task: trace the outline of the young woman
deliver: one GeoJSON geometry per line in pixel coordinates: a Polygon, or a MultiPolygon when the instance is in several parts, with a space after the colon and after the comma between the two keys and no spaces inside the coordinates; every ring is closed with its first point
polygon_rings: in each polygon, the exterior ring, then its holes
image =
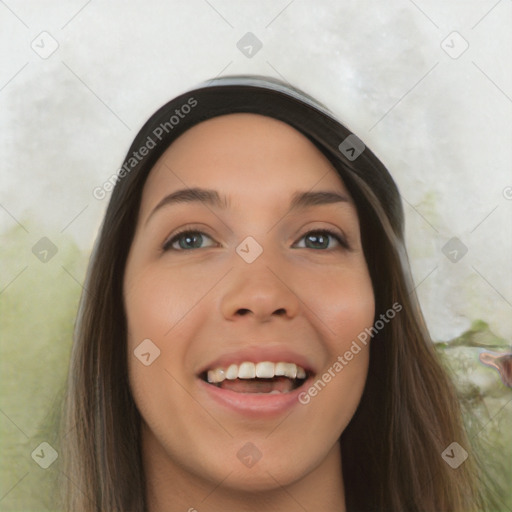
{"type": "Polygon", "coordinates": [[[73,511],[305,511],[465,511],[482,509],[470,450],[453,387],[436,356],[413,291],[403,239],[403,213],[398,189],[384,166],[363,142],[312,97],[275,79],[259,76],[233,76],[210,80],[172,100],[153,114],[137,135],[118,174],[93,192],[100,198],[115,185],[89,267],[72,349],[62,448],[66,510],[73,511]]]}

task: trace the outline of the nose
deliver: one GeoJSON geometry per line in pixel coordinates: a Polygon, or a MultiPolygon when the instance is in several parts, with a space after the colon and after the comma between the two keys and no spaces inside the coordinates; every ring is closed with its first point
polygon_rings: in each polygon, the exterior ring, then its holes
{"type": "Polygon", "coordinates": [[[251,317],[260,324],[272,321],[277,317],[292,319],[298,314],[301,302],[294,289],[291,272],[282,272],[275,266],[270,266],[265,262],[257,260],[250,264],[243,262],[230,272],[229,283],[222,298],[221,308],[224,318],[231,321],[237,321],[244,317],[251,317]]]}

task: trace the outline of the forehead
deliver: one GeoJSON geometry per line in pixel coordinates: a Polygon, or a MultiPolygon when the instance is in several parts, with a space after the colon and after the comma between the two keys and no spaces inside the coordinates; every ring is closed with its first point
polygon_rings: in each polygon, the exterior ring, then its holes
{"type": "Polygon", "coordinates": [[[270,117],[251,113],[235,113],[216,117],[202,122],[192,127],[174,141],[164,153],[151,171],[145,186],[144,194],[146,198],[162,195],[171,189],[198,186],[224,190],[224,194],[251,197],[256,193],[268,196],[283,197],[287,191],[301,189],[327,188],[348,194],[343,182],[326,156],[304,135],[286,123],[270,117]]]}

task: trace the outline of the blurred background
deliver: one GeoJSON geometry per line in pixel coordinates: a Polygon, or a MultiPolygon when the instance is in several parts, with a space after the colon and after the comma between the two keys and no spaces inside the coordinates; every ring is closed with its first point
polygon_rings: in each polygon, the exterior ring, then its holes
{"type": "Polygon", "coordinates": [[[430,332],[445,363],[453,375],[466,412],[471,441],[482,448],[483,458],[493,476],[502,511],[511,511],[512,392],[496,368],[482,364],[478,356],[484,351],[500,354],[511,351],[512,329],[512,5],[509,0],[423,1],[389,1],[263,0],[120,1],[80,0],[58,1],[0,0],[0,226],[2,265],[0,280],[1,339],[0,344],[0,510],[56,511],[53,486],[60,469],[55,424],[67,371],[74,322],[90,253],[108,202],[93,196],[93,191],[117,172],[137,130],[156,109],[178,94],[212,77],[241,73],[255,73],[277,77],[303,89],[328,107],[384,161],[400,188],[406,215],[407,244],[415,285],[430,332]]]}

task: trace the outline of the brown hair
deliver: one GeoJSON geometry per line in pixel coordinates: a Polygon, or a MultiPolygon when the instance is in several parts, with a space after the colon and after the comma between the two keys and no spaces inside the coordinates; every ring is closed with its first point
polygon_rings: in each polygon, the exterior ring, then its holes
{"type": "Polygon", "coordinates": [[[132,242],[144,183],[156,161],[176,137],[198,122],[219,115],[236,112],[253,112],[281,119],[302,132],[330,159],[355,201],[360,219],[362,242],[375,293],[376,318],[395,302],[403,307],[396,318],[374,336],[370,345],[370,363],[366,386],[357,411],[340,438],[347,511],[466,511],[482,509],[483,503],[476,484],[476,474],[471,455],[458,469],[452,469],[440,455],[454,440],[471,452],[461,419],[461,410],[452,384],[439,361],[425,325],[410,278],[403,236],[403,212],[397,187],[381,161],[367,147],[353,160],[341,151],[340,145],[351,133],[320,104],[303,92],[271,78],[255,76],[234,76],[216,80],[176,97],[153,114],[135,137],[118,177],[91,259],[81,300],[71,357],[62,427],[61,451],[64,465],[63,498],[67,511],[86,512],[101,510],[129,512],[143,512],[145,508],[145,484],[140,447],[140,416],[130,392],[127,369],[127,327],[122,285],[127,256],[132,242]],[[146,156],[135,162],[132,155],[150,140],[153,146],[146,156]],[[183,105],[195,106],[182,110],[178,122],[170,122],[172,114],[183,105]]]}

